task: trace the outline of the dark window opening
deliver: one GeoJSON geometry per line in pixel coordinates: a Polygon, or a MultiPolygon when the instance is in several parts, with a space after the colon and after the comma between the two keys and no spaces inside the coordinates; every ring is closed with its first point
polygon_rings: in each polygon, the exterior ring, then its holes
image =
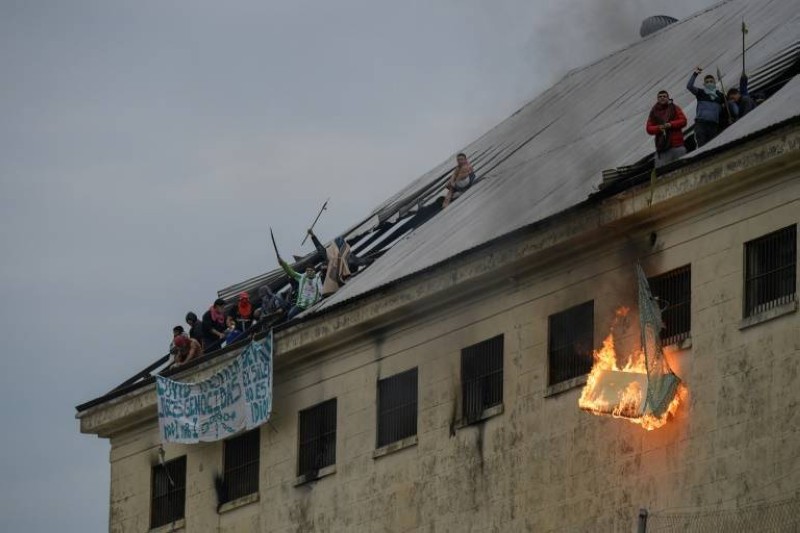
{"type": "Polygon", "coordinates": [[[653,296],[657,298],[662,311],[662,318],[665,327],[661,332],[661,344],[666,346],[678,343],[689,337],[691,332],[691,266],[687,265],[649,279],[649,285],[653,296]]]}
{"type": "Polygon", "coordinates": [[[593,301],[589,301],[561,312],[549,316],[548,362],[549,364],[548,383],[551,386],[589,373],[593,363],[594,333],[594,306],[593,301]]]}
{"type": "Polygon", "coordinates": [[[415,368],[378,381],[378,419],[377,446],[381,447],[417,434],[418,369],[415,368]]]}
{"type": "Polygon", "coordinates": [[[151,485],[151,515],[150,526],[153,528],[172,523],[184,518],[186,473],[186,456],[181,457],[152,467],[151,485]]]}
{"type": "Polygon", "coordinates": [[[223,492],[221,496],[221,503],[229,502],[259,491],[260,441],[260,429],[256,428],[239,436],[224,441],[224,457],[223,492]]]}
{"type": "Polygon", "coordinates": [[[504,338],[503,334],[463,349],[461,353],[462,402],[463,419],[467,424],[479,420],[484,410],[503,403],[503,352],[504,338]]]}
{"type": "Polygon", "coordinates": [[[334,398],[299,412],[299,431],[298,476],[305,476],[311,480],[318,475],[319,470],[327,466],[335,464],[336,458],[336,430],[337,400],[334,398]]]}
{"type": "Polygon", "coordinates": [[[796,225],[792,225],[759,238],[745,243],[745,303],[744,316],[747,317],[796,300],[796,246],[797,238],[796,225]]]}

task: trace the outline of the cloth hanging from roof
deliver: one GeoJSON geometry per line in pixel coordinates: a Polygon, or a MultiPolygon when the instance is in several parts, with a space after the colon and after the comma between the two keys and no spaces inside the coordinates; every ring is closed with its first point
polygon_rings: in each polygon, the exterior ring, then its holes
{"type": "Polygon", "coordinates": [[[335,293],[339,288],[351,274],[348,263],[351,252],[349,244],[344,241],[341,249],[334,240],[326,249],[328,267],[322,289],[322,295],[326,296],[335,293]]]}
{"type": "Polygon", "coordinates": [[[645,357],[647,372],[647,393],[644,409],[644,414],[651,414],[658,418],[665,413],[677,392],[680,381],[670,368],[662,350],[660,335],[663,325],[660,309],[650,290],[648,281],[640,265],[637,263],[638,293],[638,301],[640,320],[640,328],[641,342],[645,357]]]}
{"type": "Polygon", "coordinates": [[[254,341],[235,358],[211,377],[196,383],[178,382],[162,376],[156,376],[157,401],[160,437],[163,443],[181,443],[186,444],[221,440],[245,429],[251,429],[267,422],[271,414],[273,373],[272,356],[272,331],[261,342],[254,341]]]}

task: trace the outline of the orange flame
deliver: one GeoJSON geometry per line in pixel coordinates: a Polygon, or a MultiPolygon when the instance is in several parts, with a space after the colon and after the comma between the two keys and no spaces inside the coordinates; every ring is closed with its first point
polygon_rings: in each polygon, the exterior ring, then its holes
{"type": "Polygon", "coordinates": [[[594,363],[579,400],[579,408],[597,415],[623,418],[649,431],[663,426],[675,414],[685,390],[681,386],[664,413],[658,417],[649,412],[644,412],[646,390],[642,388],[642,382],[646,386],[647,367],[644,354],[641,349],[629,354],[624,366],[620,369],[614,342],[614,328],[625,321],[630,309],[622,306],[617,312],[609,334],[604,340],[602,348],[594,352],[594,363]],[[619,373],[638,374],[625,387],[619,390],[604,385],[602,381],[612,372],[619,373]]]}

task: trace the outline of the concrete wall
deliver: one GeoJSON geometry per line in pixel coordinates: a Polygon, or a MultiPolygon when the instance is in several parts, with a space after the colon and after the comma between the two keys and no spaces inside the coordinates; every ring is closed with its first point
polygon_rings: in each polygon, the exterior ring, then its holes
{"type": "MultiPolygon", "coordinates": [[[[404,320],[371,331],[346,345],[320,351],[314,357],[277,368],[273,422],[261,428],[261,468],[259,501],[217,514],[213,478],[221,469],[222,443],[166,447],[168,458],[188,454],[185,531],[439,531],[632,531],[638,508],[661,509],[729,505],[782,497],[800,488],[800,413],[800,316],[794,311],[742,330],[743,242],[800,221],[800,176],[792,171],[722,194],[690,210],[661,214],[656,221],[636,214],[606,231],[607,239],[579,239],[530,270],[521,262],[468,296],[417,312],[407,307],[404,320]],[[650,276],[690,263],[692,267],[692,346],[669,349],[669,360],[689,392],[674,421],[651,433],[625,421],[585,414],[576,407],[580,388],[547,396],[547,316],[592,298],[595,302],[595,344],[599,346],[618,305],[635,305],[633,263],[640,257],[650,276]],[[459,428],[460,349],[502,333],[505,339],[503,412],[481,423],[459,428]],[[375,459],[377,380],[416,366],[419,370],[418,443],[375,459]],[[314,482],[297,485],[297,411],[332,397],[338,398],[336,471],[314,482]]],[[[155,419],[111,438],[111,532],[143,532],[149,529],[150,467],[157,462],[158,435],[155,419]]]]}

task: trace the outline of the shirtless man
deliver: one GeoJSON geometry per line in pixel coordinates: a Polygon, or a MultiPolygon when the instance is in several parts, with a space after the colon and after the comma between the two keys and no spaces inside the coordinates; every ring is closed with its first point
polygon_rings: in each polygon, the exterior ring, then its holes
{"type": "Polygon", "coordinates": [[[472,166],[464,153],[459,153],[456,158],[457,164],[452,176],[449,179],[446,185],[447,192],[442,207],[447,207],[451,201],[456,199],[472,185],[475,179],[475,174],[472,166]]]}

